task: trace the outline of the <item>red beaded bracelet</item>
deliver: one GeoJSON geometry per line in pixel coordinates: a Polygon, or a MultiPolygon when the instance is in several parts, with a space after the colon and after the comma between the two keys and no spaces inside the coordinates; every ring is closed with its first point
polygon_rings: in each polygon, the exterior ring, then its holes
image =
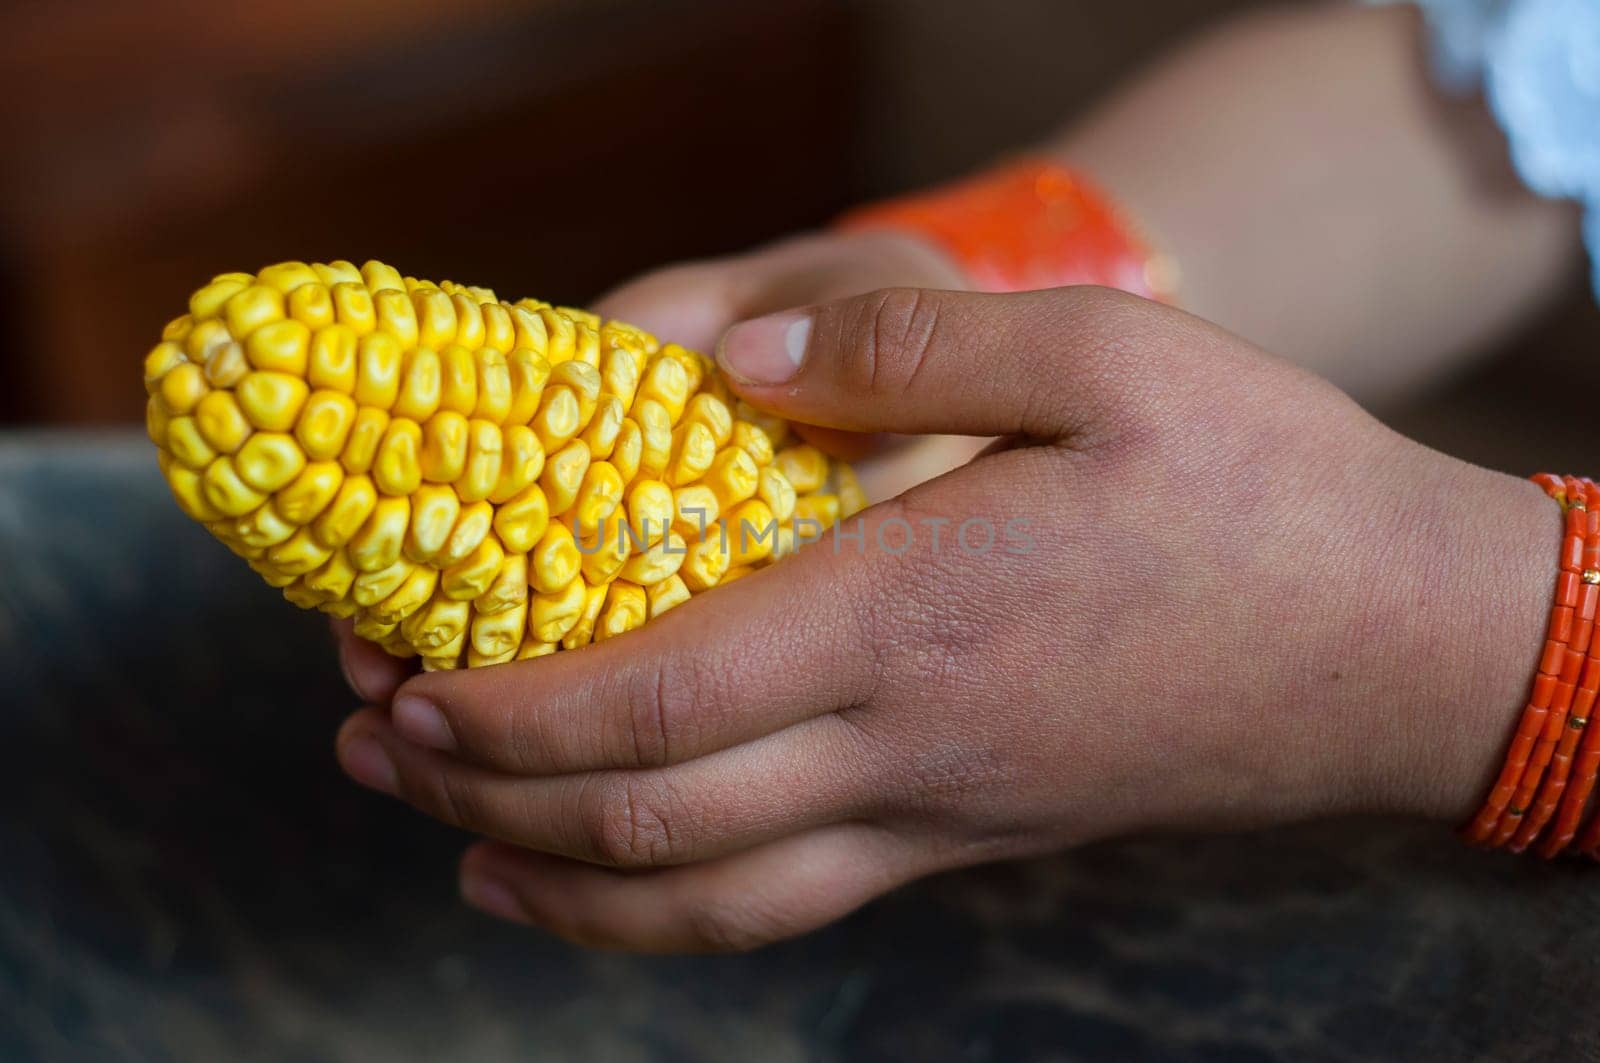
{"type": "Polygon", "coordinates": [[[975,286],[988,291],[1019,291],[1087,283],[1117,288],[1146,297],[1174,303],[1176,267],[1168,257],[1156,252],[1123,208],[1080,172],[1049,160],[1022,158],[973,177],[928,191],[860,208],[841,217],[835,227],[848,231],[895,229],[924,237],[945,250],[961,265],[975,286]]]}
{"type": "MultiPolygon", "coordinates": [[[[1600,770],[1600,740],[1588,726],[1589,714],[1600,691],[1600,645],[1594,637],[1596,609],[1600,604],[1600,490],[1589,479],[1541,474],[1533,478],[1562,508],[1565,520],[1555,594],[1546,639],[1528,701],[1510,745],[1503,769],[1480,811],[1464,832],[1469,841],[1496,847],[1507,844],[1519,853],[1535,842],[1554,816],[1555,828],[1539,847],[1540,854],[1550,858],[1564,850],[1574,837],[1600,770]]],[[[1600,845],[1600,827],[1593,823],[1579,848],[1588,849],[1590,833],[1600,845]]]]}

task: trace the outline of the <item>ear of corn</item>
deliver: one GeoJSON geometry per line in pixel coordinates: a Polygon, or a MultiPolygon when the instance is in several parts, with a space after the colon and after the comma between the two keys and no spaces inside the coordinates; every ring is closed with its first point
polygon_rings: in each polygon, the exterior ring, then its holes
{"type": "Polygon", "coordinates": [[[253,274],[220,274],[190,297],[188,313],[172,321],[144,362],[149,434],[177,503],[296,605],[354,619],[356,632],[398,656],[420,656],[427,669],[486,665],[538,656],[621,635],[700,593],[793,551],[797,518],[828,525],[866,505],[850,469],[792,438],[787,425],[734,399],[709,359],[625,324],[531,300],[501,301],[488,289],[404,277],[384,263],[276,264],[253,274]]]}

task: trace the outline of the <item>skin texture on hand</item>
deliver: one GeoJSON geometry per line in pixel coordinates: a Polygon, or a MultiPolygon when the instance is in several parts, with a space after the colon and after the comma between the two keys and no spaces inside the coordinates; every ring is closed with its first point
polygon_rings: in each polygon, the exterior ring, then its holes
{"type": "Polygon", "coordinates": [[[894,288],[743,323],[724,338],[718,354],[746,400],[797,419],[849,432],[946,432],[1005,438],[968,464],[880,503],[861,516],[864,549],[823,541],[618,639],[571,653],[475,671],[418,676],[345,723],[338,753],[354,778],[488,838],[463,858],[463,894],[484,909],[585,943],[645,950],[741,949],[817,927],[909,879],[978,861],[1024,856],[1134,831],[1233,828],[1360,810],[1464,819],[1493,771],[1537,655],[1560,524],[1537,487],[1460,463],[1394,435],[1328,384],[1190,316],[1117,293],[1081,288],[1001,297],[894,288]],[[1032,550],[960,549],[958,529],[971,520],[1024,529],[1032,550]]]}

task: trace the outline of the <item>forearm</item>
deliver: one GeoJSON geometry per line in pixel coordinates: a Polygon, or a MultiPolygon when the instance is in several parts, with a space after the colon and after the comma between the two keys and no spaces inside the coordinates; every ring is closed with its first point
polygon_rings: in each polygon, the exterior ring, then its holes
{"type": "Polygon", "coordinates": [[[1180,266],[1184,307],[1319,372],[1365,400],[1404,390],[1492,340],[1540,305],[1579,262],[1577,212],[1570,204],[1539,199],[1523,189],[1509,167],[1502,139],[1481,102],[1446,100],[1428,82],[1420,20],[1410,7],[1369,8],[1342,4],[1252,16],[1204,37],[1134,81],[1051,144],[1052,152],[1092,174],[1143,220],[1180,266]]]}

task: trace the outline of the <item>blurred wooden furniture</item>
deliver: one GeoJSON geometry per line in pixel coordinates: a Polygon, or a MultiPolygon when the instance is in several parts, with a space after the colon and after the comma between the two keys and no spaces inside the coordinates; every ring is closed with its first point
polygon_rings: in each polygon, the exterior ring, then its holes
{"type": "Polygon", "coordinates": [[[850,19],[841,4],[822,0],[702,0],[669,4],[632,0],[455,0],[450,4],[405,0],[295,0],[223,7],[186,0],[81,0],[61,5],[9,4],[8,34],[0,40],[0,95],[16,104],[0,113],[9,160],[0,176],[0,339],[11,353],[0,364],[0,421],[130,421],[142,416],[137,365],[165,320],[181,311],[188,291],[214,273],[288,258],[381,257],[412,273],[489,284],[504,293],[578,302],[631,273],[662,261],[726,250],[827,217],[850,199],[850,98],[855,51],[850,19]]]}

